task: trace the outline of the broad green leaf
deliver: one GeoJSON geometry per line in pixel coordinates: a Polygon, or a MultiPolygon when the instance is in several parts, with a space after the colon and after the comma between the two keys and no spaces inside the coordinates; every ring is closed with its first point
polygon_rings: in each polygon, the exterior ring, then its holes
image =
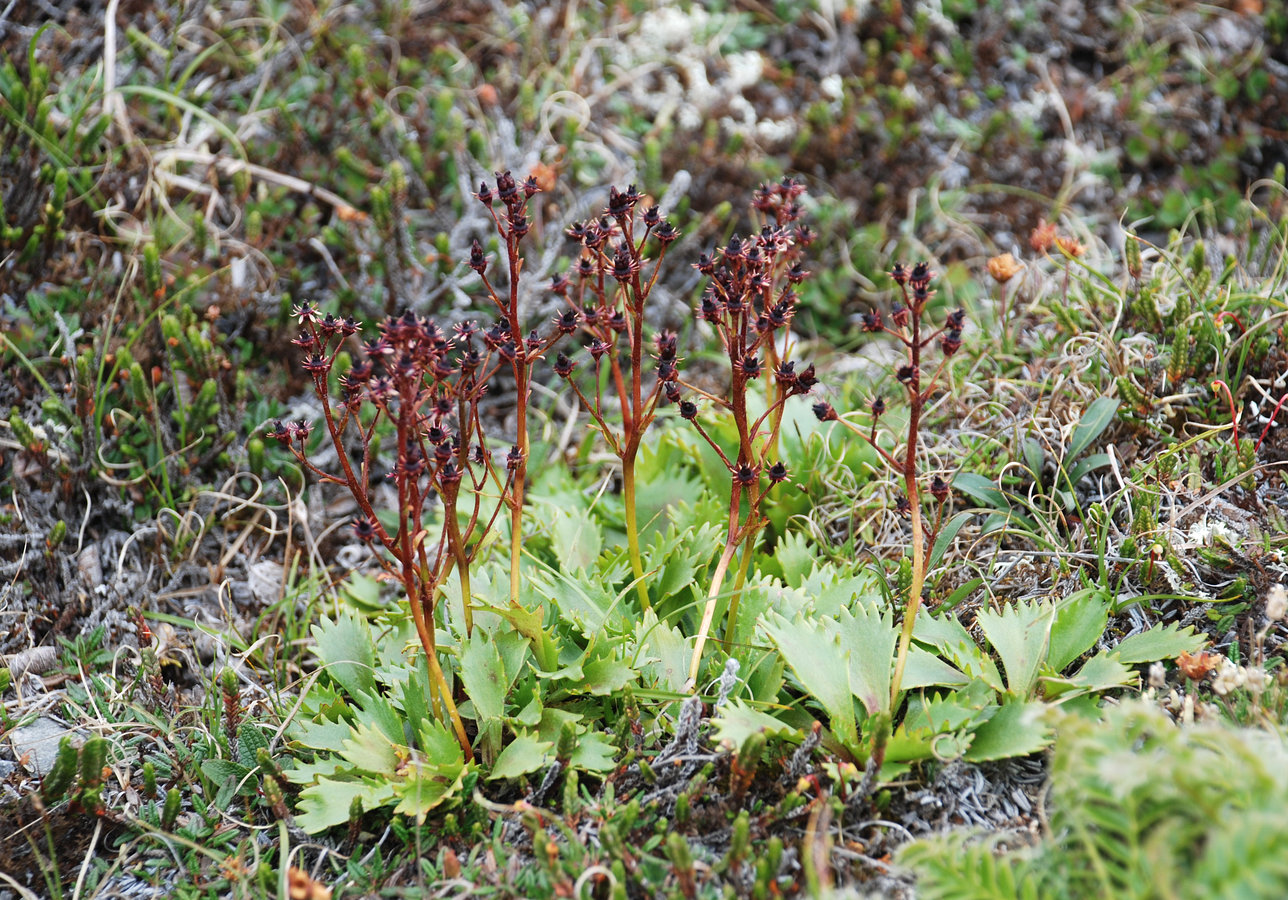
{"type": "Polygon", "coordinates": [[[1061,673],[1077,658],[1091,649],[1103,634],[1108,621],[1109,610],[1112,600],[1103,592],[1097,589],[1086,589],[1075,593],[1057,603],[1051,630],[1046,663],[1053,672],[1061,673]]]}
{"type": "Polygon", "coordinates": [[[392,783],[385,780],[379,781],[323,779],[301,791],[296,823],[308,833],[317,833],[334,826],[348,822],[353,801],[361,799],[364,811],[375,809],[391,801],[395,797],[392,783]]]}
{"type": "Polygon", "coordinates": [[[548,515],[553,549],[563,571],[569,573],[591,569],[602,548],[602,529],[585,508],[580,506],[568,508],[556,507],[546,504],[548,515]]]}
{"type": "Polygon", "coordinates": [[[472,702],[477,718],[481,721],[503,717],[510,685],[500,653],[492,636],[478,629],[466,643],[460,653],[460,676],[465,688],[466,694],[472,702]]]}
{"type": "Polygon", "coordinates": [[[1086,475],[1095,470],[1112,465],[1112,458],[1106,453],[1096,453],[1079,460],[1068,472],[1068,481],[1075,485],[1086,475]]]}
{"type": "Polygon", "coordinates": [[[853,605],[853,611],[845,610],[834,620],[839,628],[842,648],[848,652],[851,689],[863,704],[870,716],[890,710],[894,652],[900,632],[894,625],[891,612],[880,613],[875,606],[860,602],[853,605]]]}
{"type": "Polygon", "coordinates": [[[365,620],[343,608],[334,622],[324,616],[311,630],[317,645],[316,650],[328,675],[352,695],[360,692],[371,693],[377,688],[373,673],[375,656],[370,626],[365,620]]]}
{"type": "Polygon", "coordinates": [[[754,734],[763,732],[768,736],[785,737],[797,742],[803,737],[800,731],[787,725],[770,715],[734,698],[720,708],[713,720],[713,740],[727,749],[736,749],[742,747],[747,738],[754,734]]]}
{"type": "Polygon", "coordinates": [[[1039,602],[1023,602],[1006,606],[1000,614],[984,609],[977,614],[977,621],[999,657],[1006,675],[1008,691],[1016,698],[1027,699],[1032,693],[1040,666],[1046,658],[1054,610],[1050,604],[1039,602]]]}
{"type": "Polygon", "coordinates": [[[619,691],[636,680],[639,674],[622,660],[611,657],[602,657],[585,662],[583,667],[584,675],[580,688],[594,695],[607,696],[619,691]]]}
{"type": "Polygon", "coordinates": [[[902,691],[907,692],[930,686],[957,686],[969,683],[970,679],[939,656],[913,644],[910,649],[905,665],[901,687],[902,691]]]}
{"type": "Polygon", "coordinates": [[[953,488],[987,506],[997,509],[1006,510],[1009,506],[1006,495],[999,489],[994,481],[978,473],[962,472],[954,477],[952,484],[953,488]]]}
{"type": "Polygon", "coordinates": [[[923,615],[919,616],[914,626],[914,637],[917,641],[929,644],[937,650],[940,655],[968,677],[981,679],[998,692],[1005,690],[1003,680],[993,660],[981,650],[964,626],[952,615],[923,615]]]}
{"type": "Polygon", "coordinates": [[[850,664],[838,634],[827,630],[818,622],[800,619],[790,621],[772,611],[762,619],[762,627],[803,686],[828,713],[833,733],[842,744],[850,748],[858,748],[858,733],[850,681],[850,664]]]}
{"type": "Polygon", "coordinates": [[[1052,735],[1042,715],[1045,704],[1038,702],[1012,702],[1002,706],[991,718],[974,731],[974,740],[964,756],[968,761],[978,762],[1026,756],[1043,749],[1051,743],[1052,735]]]}
{"type": "Polygon", "coordinates": [[[798,587],[811,572],[815,564],[817,554],[804,534],[799,532],[788,532],[775,549],[773,557],[781,571],[784,583],[789,587],[798,587]]]}
{"type": "Polygon", "coordinates": [[[1075,428],[1065,459],[1072,461],[1097,439],[1114,420],[1120,404],[1118,398],[1102,397],[1094,401],[1084,412],[1075,428]]]}
{"type": "Polygon", "coordinates": [[[1074,675],[1066,677],[1055,677],[1043,679],[1047,696],[1060,697],[1090,693],[1095,693],[1130,684],[1136,680],[1136,673],[1120,660],[1115,653],[1099,653],[1087,660],[1074,675]]]}
{"type": "Polygon", "coordinates": [[[554,741],[541,741],[534,736],[525,732],[520,732],[514,741],[504,748],[499,755],[488,778],[492,780],[512,779],[540,770],[553,760],[554,741]]]}
{"type": "Polygon", "coordinates": [[[461,791],[466,769],[465,765],[443,767],[420,764],[414,760],[408,763],[406,779],[394,787],[394,795],[401,798],[394,811],[398,813],[415,816],[418,824],[424,824],[427,813],[454,797],[461,791]]]}
{"type": "Polygon", "coordinates": [[[1181,652],[1195,652],[1206,644],[1206,636],[1199,634],[1195,634],[1190,626],[1181,628],[1175,624],[1154,626],[1147,631],[1126,638],[1113,648],[1113,653],[1124,663],[1130,665],[1176,658],[1181,652]]]}
{"type": "Polygon", "coordinates": [[[420,750],[431,764],[451,766],[464,764],[464,753],[453,732],[449,726],[436,720],[426,720],[421,722],[417,732],[420,750]]]}
{"type": "Polygon", "coordinates": [[[659,687],[667,690],[681,691],[687,679],[687,671],[692,651],[692,641],[676,628],[658,621],[655,611],[649,610],[644,612],[642,620],[636,627],[637,662],[647,687],[659,687]]]}
{"type": "Polygon", "coordinates": [[[292,727],[291,734],[293,739],[306,747],[321,750],[333,751],[350,735],[353,725],[347,721],[333,722],[326,719],[316,721],[297,721],[292,727]]]}
{"type": "Polygon", "coordinates": [[[374,773],[394,774],[399,764],[399,755],[394,745],[387,736],[363,722],[359,722],[352,730],[350,736],[342,742],[341,756],[360,769],[374,773]]]}
{"type": "Polygon", "coordinates": [[[359,613],[366,614],[376,613],[386,608],[390,604],[381,598],[381,584],[377,579],[354,571],[346,579],[341,588],[340,595],[345,602],[353,606],[359,613]]]}
{"type": "Polygon", "coordinates": [[[616,750],[610,739],[605,734],[598,732],[588,732],[580,736],[568,762],[571,767],[586,771],[599,772],[609,771],[614,767],[616,750]]]}

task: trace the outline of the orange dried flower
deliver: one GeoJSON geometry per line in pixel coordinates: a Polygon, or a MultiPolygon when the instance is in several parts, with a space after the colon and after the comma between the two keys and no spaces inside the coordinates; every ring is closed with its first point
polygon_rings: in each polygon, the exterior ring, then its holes
{"type": "Polygon", "coordinates": [[[288,897],[292,900],[331,900],[333,889],[315,880],[306,872],[299,868],[292,866],[288,870],[288,897]]]}
{"type": "Polygon", "coordinates": [[[1069,256],[1077,258],[1082,256],[1085,252],[1086,248],[1084,244],[1074,238],[1061,236],[1056,238],[1056,243],[1063,252],[1069,256]]]}
{"type": "Polygon", "coordinates": [[[1057,238],[1057,229],[1055,225],[1044,220],[1036,227],[1032,231],[1029,238],[1029,244],[1034,251],[1045,254],[1055,242],[1057,238]]]}
{"type": "Polygon", "coordinates": [[[1221,655],[1206,651],[1202,651],[1195,654],[1184,652],[1180,653],[1176,659],[1177,666],[1182,675],[1188,679],[1198,681],[1220,666],[1224,659],[1221,655]]]}
{"type": "Polygon", "coordinates": [[[1000,284],[1006,283],[1022,269],[1022,265],[1010,252],[990,258],[987,262],[987,269],[992,278],[1000,284]]]}

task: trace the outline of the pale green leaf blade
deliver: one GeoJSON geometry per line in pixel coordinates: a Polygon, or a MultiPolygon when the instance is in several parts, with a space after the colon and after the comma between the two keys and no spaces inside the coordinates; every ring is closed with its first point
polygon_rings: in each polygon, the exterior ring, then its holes
{"type": "Polygon", "coordinates": [[[910,649],[902,679],[901,690],[911,691],[930,686],[960,686],[969,683],[970,679],[963,673],[935,654],[914,645],[910,649]]]}
{"type": "Polygon", "coordinates": [[[606,735],[598,732],[590,732],[580,736],[568,762],[571,767],[585,771],[606,772],[614,768],[616,750],[611,741],[606,735]]]}
{"type": "Polygon", "coordinates": [[[759,710],[737,699],[732,699],[722,706],[713,720],[713,741],[729,750],[735,750],[743,745],[747,738],[754,734],[764,733],[768,736],[785,737],[798,742],[802,737],[801,732],[781,722],[773,716],[759,710]]]}
{"type": "Polygon", "coordinates": [[[964,756],[968,761],[977,762],[1026,756],[1043,749],[1051,743],[1053,736],[1042,715],[1045,705],[1039,702],[1013,702],[1003,706],[986,722],[974,731],[974,739],[964,756]]]}
{"type": "Polygon", "coordinates": [[[1093,647],[1103,634],[1108,621],[1111,599],[1102,590],[1088,589],[1073,594],[1058,603],[1051,629],[1050,640],[1046,663],[1056,673],[1062,672],[1075,660],[1093,647]]]}
{"type": "Polygon", "coordinates": [[[851,691],[860,699],[870,716],[888,710],[891,702],[892,672],[895,649],[900,631],[895,627],[891,613],[881,614],[874,605],[860,602],[853,605],[853,611],[843,610],[836,620],[843,650],[848,651],[851,691]]]}
{"type": "Polygon", "coordinates": [[[804,687],[827,712],[831,721],[831,728],[837,739],[849,747],[858,747],[857,724],[850,685],[850,665],[837,634],[825,630],[819,623],[798,619],[790,621],[775,613],[768,613],[762,621],[762,627],[804,687]]]}
{"type": "Polygon", "coordinates": [[[1190,626],[1181,628],[1175,624],[1169,624],[1154,627],[1144,632],[1126,638],[1113,648],[1113,653],[1124,663],[1131,665],[1162,660],[1173,659],[1183,652],[1196,652],[1206,644],[1206,637],[1201,634],[1196,634],[1190,626]]]}
{"type": "Polygon", "coordinates": [[[328,828],[348,822],[353,801],[360,799],[364,810],[372,810],[384,805],[394,798],[393,785],[387,781],[375,783],[360,780],[348,781],[325,779],[302,790],[295,820],[297,825],[309,833],[318,833],[328,828]]]}
{"type": "Polygon", "coordinates": [[[516,739],[502,750],[497,759],[488,778],[492,780],[512,779],[540,770],[554,759],[552,753],[555,742],[538,740],[535,736],[521,732],[516,739]]]}
{"type": "Polygon", "coordinates": [[[977,621],[1000,658],[1006,675],[1008,691],[1017,698],[1028,698],[1035,686],[1039,668],[1046,657],[1054,610],[1050,604],[1026,602],[1009,605],[1000,613],[982,609],[977,616],[977,621]]]}
{"type": "Polygon", "coordinates": [[[479,628],[465,644],[460,653],[460,675],[468,696],[472,702],[478,721],[483,722],[503,716],[509,684],[499,650],[493,638],[479,628]]]}
{"type": "Polygon", "coordinates": [[[311,630],[317,645],[316,651],[322,662],[328,675],[351,694],[376,692],[376,684],[373,672],[375,661],[374,645],[371,636],[370,627],[366,620],[342,609],[334,622],[324,616],[311,630]]]}

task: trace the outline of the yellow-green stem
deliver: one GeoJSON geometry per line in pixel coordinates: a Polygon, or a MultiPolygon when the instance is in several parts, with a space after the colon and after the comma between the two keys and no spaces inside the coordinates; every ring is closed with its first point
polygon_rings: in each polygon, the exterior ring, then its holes
{"type": "Polygon", "coordinates": [[[741,592],[744,587],[754,547],[754,542],[760,530],[754,528],[745,538],[743,544],[743,551],[738,569],[735,576],[733,591],[726,617],[726,630],[722,645],[726,652],[731,652],[732,644],[737,625],[740,605],[741,592]]]}
{"type": "Polygon", "coordinates": [[[625,521],[627,532],[628,551],[636,584],[636,591],[642,609],[646,610],[651,608],[640,549],[636,505],[636,489],[633,459],[623,459],[623,494],[625,509],[625,521]]]}
{"type": "Polygon", "coordinates": [[[692,656],[688,680],[685,689],[691,691],[695,688],[701,660],[706,641],[712,625],[722,583],[738,544],[734,542],[727,543],[713,576],[692,656]]]}
{"type": "Polygon", "coordinates": [[[925,553],[919,493],[916,482],[915,472],[904,474],[907,496],[910,502],[913,559],[911,581],[891,686],[891,707],[892,713],[897,704],[916,617],[922,601],[925,573],[925,553]]]}

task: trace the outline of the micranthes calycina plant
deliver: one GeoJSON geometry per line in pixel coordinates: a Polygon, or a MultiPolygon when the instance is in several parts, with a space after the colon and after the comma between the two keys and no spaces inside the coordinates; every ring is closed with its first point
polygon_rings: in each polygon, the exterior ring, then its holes
{"type": "Polygon", "coordinates": [[[620,459],[628,552],[640,605],[648,610],[650,602],[640,551],[636,493],[636,460],[643,436],[654,419],[659,402],[678,402],[677,337],[672,331],[656,335],[657,366],[654,381],[645,391],[645,305],[657,281],[667,249],[680,235],[652,205],[637,217],[640,194],[633,184],[623,191],[610,187],[608,206],[601,217],[569,227],[568,236],[584,248],[570,272],[555,276],[551,290],[567,298],[570,308],[559,323],[578,323],[591,339],[586,349],[593,363],[594,393],[588,397],[573,377],[576,361],[561,352],[555,361],[555,373],[567,380],[614,454],[620,459]],[[608,423],[601,376],[607,366],[621,421],[620,432],[608,423]],[[646,276],[645,248],[651,237],[657,248],[657,257],[646,276]]]}
{"type": "Polygon", "coordinates": [[[712,326],[728,359],[731,372],[727,394],[719,397],[681,379],[682,385],[731,415],[737,428],[738,446],[727,451],[700,425],[698,404],[688,399],[680,401],[680,415],[691,422],[719,456],[731,475],[731,493],[725,544],[712,576],[689,670],[688,688],[695,686],[706,641],[711,630],[724,579],[740,546],[743,550],[725,623],[726,645],[736,629],[740,597],[757,537],[768,520],[759,512],[768,488],[785,480],[789,474],[777,454],[783,407],[789,398],[807,394],[817,382],[812,364],[798,371],[790,355],[789,327],[797,301],[796,286],[809,277],[800,260],[801,252],[813,239],[808,226],[795,224],[803,214],[798,200],[805,190],[802,185],[790,179],[757,189],[752,205],[770,220],[754,238],[733,237],[725,247],[712,255],[704,254],[695,267],[710,280],[700,302],[700,317],[712,326]],[[763,381],[767,408],[757,416],[749,407],[749,397],[756,383],[763,381]]]}
{"type": "Polygon", "coordinates": [[[899,509],[910,517],[911,575],[891,687],[891,705],[897,702],[916,617],[922,604],[926,575],[927,547],[938,530],[950,491],[948,483],[936,474],[929,483],[929,492],[938,505],[934,525],[928,530],[924,524],[918,466],[919,437],[925,409],[950,358],[960,349],[965,312],[959,308],[948,314],[943,327],[926,335],[924,319],[928,302],[934,294],[929,285],[935,274],[924,261],[909,270],[899,263],[889,273],[902,292],[902,303],[896,303],[892,310],[893,328],[884,323],[879,311],[863,315],[863,331],[889,333],[903,344],[907,361],[895,371],[896,379],[903,387],[908,401],[908,423],[902,452],[888,450],[878,441],[877,426],[886,408],[883,398],[877,397],[870,406],[870,427],[866,429],[838,415],[830,403],[818,402],[813,409],[820,421],[836,421],[869,443],[903,483],[903,496],[899,498],[899,509]],[[937,339],[941,352],[941,359],[928,380],[923,377],[923,352],[937,339]]]}
{"type": "Polygon", "coordinates": [[[385,549],[376,556],[383,568],[404,586],[419,639],[426,653],[432,686],[431,705],[435,715],[449,722],[468,759],[471,748],[439,661],[435,634],[441,587],[454,568],[460,581],[465,633],[473,630],[469,571],[483,536],[512,497],[519,471],[517,450],[509,451],[503,470],[487,447],[478,407],[488,379],[505,362],[510,331],[501,323],[482,333],[472,322],[458,325],[450,338],[433,321],[408,313],[384,320],[377,337],[362,346],[364,358],[337,379],[342,393],[338,408],[333,408],[330,378],[349,338],[361,330],[355,319],[322,314],[307,302],[294,310],[304,329],[293,342],[306,353],[303,363],[322,405],[325,426],[343,474],[333,475],[310,461],[305,453],[311,426],[307,421],[277,422],[267,434],[291,450],[300,463],[323,482],[346,486],[360,510],[353,527],[357,537],[385,549]],[[382,419],[392,424],[396,433],[396,462],[388,476],[395,486],[398,503],[396,524],[386,525],[374,507],[371,488],[376,452],[372,443],[382,419]],[[436,495],[442,504],[440,533],[434,542],[426,525],[427,502],[436,495]],[[349,442],[356,437],[361,460],[356,468],[351,460],[349,442]],[[495,498],[489,511],[487,497],[495,498]]]}

